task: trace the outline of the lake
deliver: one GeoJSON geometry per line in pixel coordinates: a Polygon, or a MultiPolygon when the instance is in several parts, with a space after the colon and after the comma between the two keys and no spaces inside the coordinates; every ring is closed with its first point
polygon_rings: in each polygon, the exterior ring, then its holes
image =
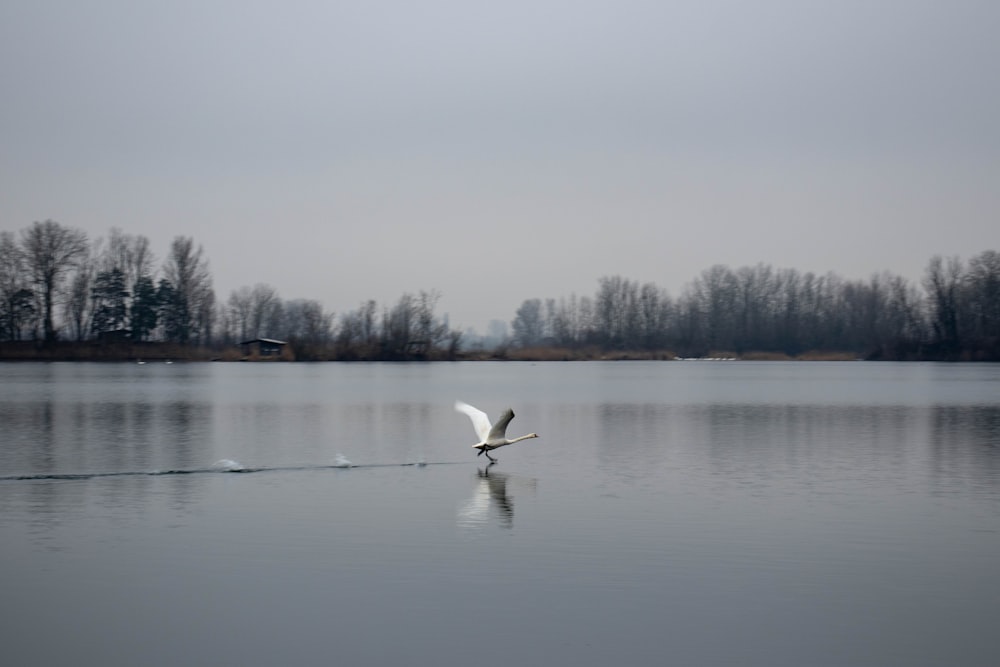
{"type": "Polygon", "coordinates": [[[0,364],[0,654],[9,665],[499,665],[984,666],[996,664],[1000,649],[1000,364],[681,362],[246,364],[0,364]],[[538,432],[541,436],[496,451],[493,467],[471,447],[477,440],[468,417],[452,410],[458,398],[497,416],[509,405],[516,413],[507,436],[538,432]]]}

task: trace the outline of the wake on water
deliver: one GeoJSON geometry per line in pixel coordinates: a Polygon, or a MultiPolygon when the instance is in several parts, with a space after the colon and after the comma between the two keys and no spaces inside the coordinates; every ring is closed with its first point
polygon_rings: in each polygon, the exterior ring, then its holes
{"type": "Polygon", "coordinates": [[[428,462],[422,459],[415,462],[354,464],[342,454],[338,454],[333,464],[329,465],[277,466],[248,467],[233,459],[220,459],[206,468],[195,468],[143,471],[128,471],[73,473],[36,473],[8,475],[0,475],[0,481],[61,480],[83,480],[108,477],[147,476],[162,476],[200,474],[247,473],[362,468],[389,467],[424,467],[430,465],[455,465],[463,462],[428,462]]]}
{"type": "Polygon", "coordinates": [[[237,461],[230,459],[221,459],[212,464],[212,468],[217,471],[236,472],[240,472],[245,470],[245,467],[237,461]]]}

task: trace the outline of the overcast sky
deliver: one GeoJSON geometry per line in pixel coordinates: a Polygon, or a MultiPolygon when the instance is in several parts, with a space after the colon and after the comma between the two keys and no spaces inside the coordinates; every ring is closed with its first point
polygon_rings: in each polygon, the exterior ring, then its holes
{"type": "Polygon", "coordinates": [[[0,0],[0,229],[16,231],[46,218],[104,237],[112,226],[149,237],[162,260],[174,235],[192,236],[207,253],[220,301],[239,286],[268,283],[284,298],[312,298],[340,313],[371,297],[388,306],[406,291],[440,290],[439,311],[461,328],[511,319],[523,299],[592,294],[603,274],[654,282],[676,295],[703,270],[718,262],[734,267],[762,263],[859,279],[884,269],[918,280],[932,254],[969,256],[1000,247],[1000,2],[993,0],[768,0],[698,1],[630,0],[216,1],[0,0]]]}

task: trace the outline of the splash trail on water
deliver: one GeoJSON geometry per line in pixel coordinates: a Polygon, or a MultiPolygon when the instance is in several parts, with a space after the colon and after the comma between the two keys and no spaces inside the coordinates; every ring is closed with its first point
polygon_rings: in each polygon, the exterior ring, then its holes
{"type": "Polygon", "coordinates": [[[269,472],[311,471],[390,467],[424,467],[432,465],[457,465],[468,462],[452,461],[430,462],[423,461],[399,463],[379,463],[357,464],[350,463],[346,458],[339,457],[333,465],[276,466],[247,467],[234,460],[224,459],[216,462],[209,467],[143,471],[126,471],[47,473],[33,473],[6,475],[0,475],[0,481],[75,480],[84,480],[114,477],[129,477],[146,476],[151,477],[208,474],[244,474],[269,472]]]}

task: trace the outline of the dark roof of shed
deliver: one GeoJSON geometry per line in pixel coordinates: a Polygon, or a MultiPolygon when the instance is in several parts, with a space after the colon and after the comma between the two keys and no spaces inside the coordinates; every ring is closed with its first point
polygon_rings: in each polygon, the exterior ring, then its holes
{"type": "Polygon", "coordinates": [[[254,343],[265,343],[277,345],[286,345],[288,342],[273,339],[263,338],[256,338],[251,340],[241,342],[240,345],[248,345],[254,343]]]}

